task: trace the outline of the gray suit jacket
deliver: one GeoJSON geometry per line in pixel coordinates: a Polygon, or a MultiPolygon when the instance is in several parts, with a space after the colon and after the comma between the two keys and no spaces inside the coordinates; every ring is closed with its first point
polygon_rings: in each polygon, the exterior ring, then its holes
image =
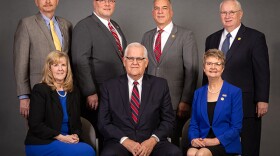
{"type": "Polygon", "coordinates": [[[196,87],[197,82],[198,70],[198,55],[196,43],[192,32],[174,24],[172,31],[162,51],[162,53],[159,64],[156,60],[155,55],[153,51],[154,47],[153,46],[154,41],[156,32],[156,28],[145,33],[142,39],[142,44],[146,47],[148,51],[149,63],[147,71],[148,75],[149,74],[167,79],[170,91],[173,109],[176,110],[180,101],[191,104],[192,102],[193,94],[196,87]]]}
{"type": "MultiPolygon", "coordinates": [[[[72,48],[71,54],[74,72],[74,73],[83,96],[88,96],[97,93],[101,84],[105,81],[112,78],[116,77],[125,73],[122,61],[115,39],[109,30],[98,18],[94,13],[79,22],[75,27],[73,31],[72,48]]],[[[127,43],[125,37],[117,23],[111,20],[111,22],[121,36],[122,39],[123,49],[125,49],[127,43]]]]}
{"type": "MultiPolygon", "coordinates": [[[[17,91],[17,95],[30,94],[31,89],[35,84],[40,82],[42,78],[42,71],[46,57],[51,51],[56,50],[52,38],[51,33],[46,24],[43,18],[40,13],[20,20],[14,38],[14,53],[13,57],[14,61],[14,69],[16,81],[17,91]]],[[[71,33],[72,29],[72,24],[68,21],[60,17],[56,17],[56,21],[57,20],[60,27],[61,32],[63,36],[63,46],[62,50],[68,54],[69,49],[71,33]]]]}

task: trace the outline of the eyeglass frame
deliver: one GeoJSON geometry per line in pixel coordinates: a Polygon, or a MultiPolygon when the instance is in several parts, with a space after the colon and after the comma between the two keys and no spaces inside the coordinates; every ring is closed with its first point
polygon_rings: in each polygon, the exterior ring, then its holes
{"type": "Polygon", "coordinates": [[[111,3],[115,3],[115,0],[95,0],[98,1],[101,3],[107,3],[105,2],[111,3]]]}
{"type": "Polygon", "coordinates": [[[237,10],[235,11],[222,11],[219,13],[223,16],[227,16],[226,15],[232,16],[236,14],[238,12],[242,10],[237,10]]]}
{"type": "Polygon", "coordinates": [[[205,65],[208,66],[214,66],[212,65],[219,67],[225,65],[221,62],[205,62],[205,65]]]}
{"type": "Polygon", "coordinates": [[[133,57],[125,56],[125,57],[128,61],[129,62],[134,62],[136,60],[137,63],[141,63],[147,58],[143,57],[133,57]]]}

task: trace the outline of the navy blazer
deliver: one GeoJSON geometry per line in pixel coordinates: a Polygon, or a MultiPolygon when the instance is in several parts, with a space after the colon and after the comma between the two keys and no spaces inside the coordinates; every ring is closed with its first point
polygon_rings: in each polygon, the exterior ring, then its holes
{"type": "MultiPolygon", "coordinates": [[[[244,117],[256,117],[256,102],[268,102],[269,100],[270,73],[269,66],[269,61],[268,50],[266,42],[265,35],[259,31],[246,27],[242,24],[226,56],[225,68],[223,73],[222,78],[228,82],[242,89],[243,95],[243,107],[244,117]]],[[[222,33],[225,30],[223,29],[207,37],[206,42],[206,50],[215,48],[219,48],[219,45],[222,33]]],[[[207,78],[204,73],[203,85],[207,83],[207,78]]]]}
{"type": "MultiPolygon", "coordinates": [[[[221,91],[218,98],[214,112],[214,115],[212,124],[212,128],[214,133],[222,145],[227,153],[236,153],[240,154],[241,152],[240,131],[241,133],[243,115],[242,108],[242,93],[240,89],[224,81],[221,91]]],[[[192,113],[191,120],[188,133],[189,141],[196,138],[205,138],[208,134],[211,127],[209,121],[207,109],[207,100],[208,84],[195,91],[194,98],[192,106],[192,113]]]]}
{"type": "Polygon", "coordinates": [[[138,142],[142,142],[147,139],[151,137],[152,134],[154,134],[161,140],[165,140],[169,137],[172,132],[174,125],[175,120],[175,116],[174,112],[172,108],[171,100],[167,83],[165,79],[149,75],[143,75],[142,88],[141,101],[138,119],[138,124],[135,124],[131,116],[131,111],[129,99],[129,95],[127,73],[114,79],[108,81],[102,85],[101,90],[101,99],[99,111],[98,122],[98,127],[105,139],[105,144],[107,141],[112,142],[119,142],[122,137],[126,136],[133,140],[138,142]]]}

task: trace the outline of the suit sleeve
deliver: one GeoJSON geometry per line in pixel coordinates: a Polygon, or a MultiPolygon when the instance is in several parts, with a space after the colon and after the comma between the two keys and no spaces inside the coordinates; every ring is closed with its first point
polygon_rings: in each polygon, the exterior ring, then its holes
{"type": "Polygon", "coordinates": [[[181,101],[191,104],[193,96],[193,94],[197,84],[198,72],[198,52],[197,47],[194,36],[192,32],[185,34],[185,36],[186,36],[184,40],[183,47],[183,51],[184,71],[184,84],[183,91],[181,97],[181,101]]]}
{"type": "Polygon", "coordinates": [[[48,94],[44,88],[37,85],[35,85],[32,91],[30,102],[30,115],[28,121],[29,128],[32,133],[38,137],[42,139],[50,139],[60,134],[60,132],[53,129],[49,127],[44,123],[45,117],[46,99],[46,95],[48,94]]]}
{"type": "Polygon", "coordinates": [[[74,29],[72,39],[71,53],[72,61],[74,72],[83,96],[88,96],[96,93],[96,87],[93,81],[92,72],[93,65],[91,61],[93,59],[92,57],[92,53],[93,45],[90,32],[88,26],[83,22],[79,22],[74,29]]]}
{"type": "Polygon", "coordinates": [[[226,146],[230,143],[236,138],[239,138],[242,126],[243,113],[242,108],[242,93],[240,89],[239,89],[233,93],[232,96],[231,102],[232,104],[232,110],[231,114],[230,125],[229,129],[219,136],[217,136],[218,140],[220,141],[222,145],[226,146]]]}
{"type": "Polygon", "coordinates": [[[100,94],[101,96],[99,109],[98,116],[98,126],[101,133],[108,138],[113,138],[119,141],[122,137],[126,136],[125,133],[112,123],[111,114],[111,112],[109,106],[109,95],[108,90],[106,84],[103,84],[100,89],[100,94]]]}
{"type": "Polygon", "coordinates": [[[30,94],[31,90],[30,82],[29,77],[29,59],[30,53],[29,49],[30,47],[30,41],[29,37],[28,30],[23,20],[21,20],[18,25],[14,38],[13,54],[14,72],[16,80],[17,92],[18,97],[19,95],[30,94]]]}
{"type": "Polygon", "coordinates": [[[175,115],[172,107],[170,94],[169,92],[169,88],[167,84],[167,81],[164,81],[166,82],[161,85],[165,86],[163,88],[164,91],[163,98],[160,108],[160,122],[158,128],[154,130],[153,134],[155,134],[159,139],[160,140],[164,140],[171,135],[174,128],[175,122],[175,115]]]}
{"type": "Polygon", "coordinates": [[[255,84],[255,99],[253,99],[257,102],[269,102],[269,94],[270,80],[270,76],[269,61],[268,50],[265,37],[264,34],[262,34],[257,37],[255,42],[253,46],[252,58],[253,62],[253,70],[255,81],[254,80],[255,84]]]}

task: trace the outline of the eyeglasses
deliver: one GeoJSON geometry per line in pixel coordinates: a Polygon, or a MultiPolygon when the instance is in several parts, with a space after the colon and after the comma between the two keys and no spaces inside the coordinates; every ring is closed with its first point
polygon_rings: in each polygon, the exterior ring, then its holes
{"type": "Polygon", "coordinates": [[[222,16],[226,16],[227,15],[232,16],[236,13],[240,11],[241,10],[236,10],[238,11],[227,11],[229,12],[225,11],[220,12],[220,13],[222,16]]]}
{"type": "Polygon", "coordinates": [[[95,0],[98,1],[101,3],[107,3],[105,2],[111,3],[115,3],[115,0],[95,0]]]}
{"type": "Polygon", "coordinates": [[[218,66],[219,67],[223,65],[223,63],[219,62],[206,62],[205,64],[208,66],[213,66],[211,65],[218,66]]]}
{"type": "Polygon", "coordinates": [[[141,63],[142,61],[146,59],[147,58],[141,57],[131,57],[125,56],[126,59],[130,62],[134,62],[135,59],[137,63],[141,63]]]}

